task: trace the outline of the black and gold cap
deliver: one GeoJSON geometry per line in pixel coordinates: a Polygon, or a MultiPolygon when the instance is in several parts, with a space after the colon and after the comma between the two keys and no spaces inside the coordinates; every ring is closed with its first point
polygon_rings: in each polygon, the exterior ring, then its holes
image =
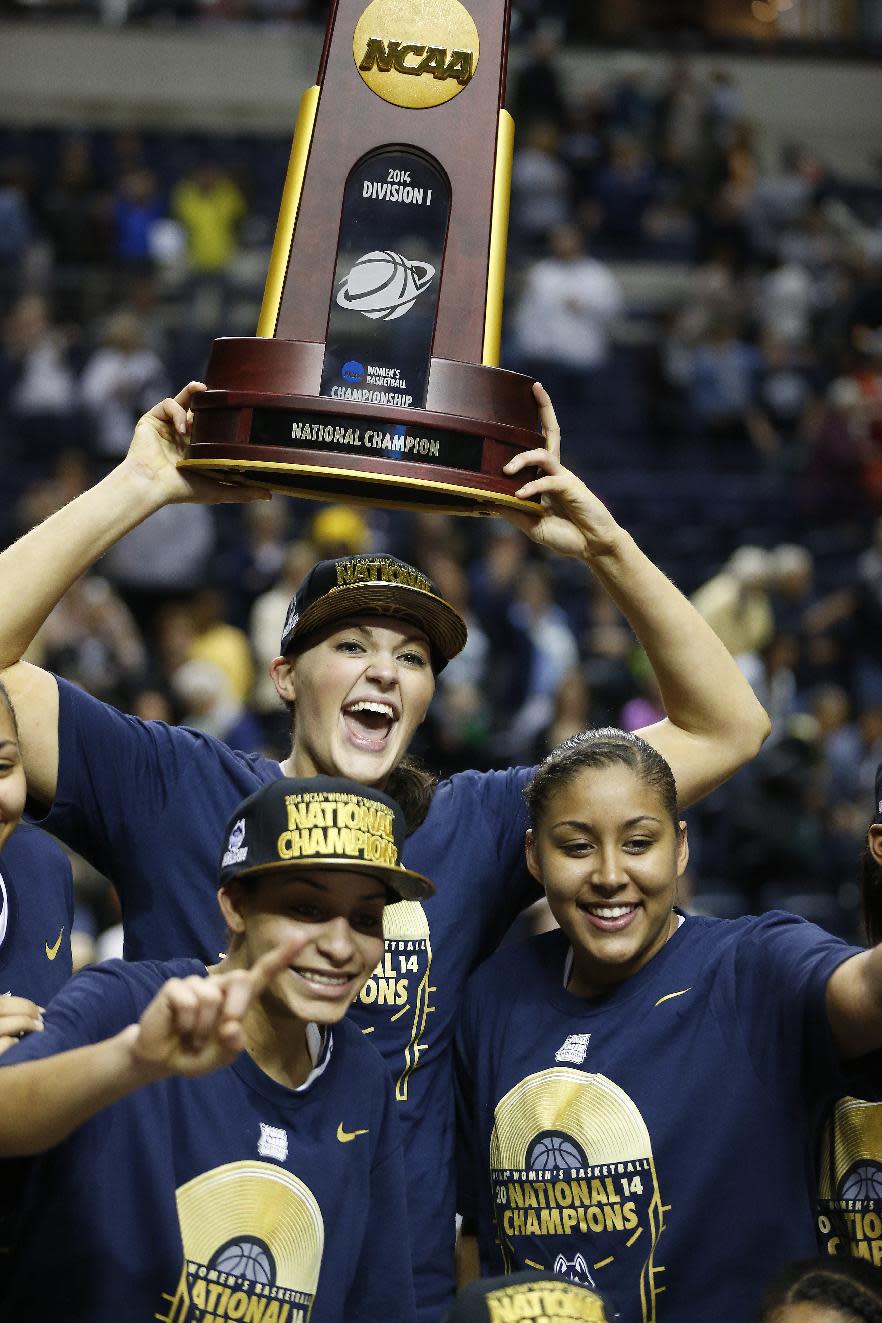
{"type": "Polygon", "coordinates": [[[401,899],[422,900],[434,894],[434,885],[423,876],[404,867],[400,860],[406,832],[405,814],[395,800],[383,792],[345,779],[320,776],[299,779],[281,778],[264,785],[238,806],[227,825],[219,868],[219,886],[225,886],[234,879],[254,876],[270,871],[326,868],[362,871],[379,879],[401,899]]]}
{"type": "Polygon", "coordinates": [[[592,1288],[580,1284],[553,1272],[523,1271],[500,1277],[482,1279],[471,1283],[461,1291],[442,1323],[490,1323],[504,1319],[508,1323],[530,1323],[538,1318],[548,1323],[612,1323],[617,1315],[604,1295],[592,1288]]]}
{"type": "Polygon", "coordinates": [[[344,617],[365,614],[386,616],[413,622],[424,632],[430,643],[434,672],[439,672],[465,645],[467,634],[465,622],[457,611],[443,599],[433,581],[414,567],[393,556],[379,554],[351,556],[319,561],[308,574],[291,601],[283,629],[280,651],[283,656],[315,631],[344,617]]]}

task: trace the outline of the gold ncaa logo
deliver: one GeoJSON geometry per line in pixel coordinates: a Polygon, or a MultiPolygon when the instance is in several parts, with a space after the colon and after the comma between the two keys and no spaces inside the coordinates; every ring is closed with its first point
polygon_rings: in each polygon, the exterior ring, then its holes
{"type": "Polygon", "coordinates": [[[387,102],[406,108],[429,108],[451,100],[470,82],[478,63],[479,35],[474,21],[460,0],[372,0],[361,16],[355,30],[353,46],[354,59],[360,75],[369,88],[387,102]]]}

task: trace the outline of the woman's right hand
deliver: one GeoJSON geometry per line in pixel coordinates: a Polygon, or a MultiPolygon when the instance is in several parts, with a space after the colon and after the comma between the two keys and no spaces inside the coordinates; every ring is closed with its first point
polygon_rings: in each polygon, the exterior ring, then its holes
{"type": "Polygon", "coordinates": [[[0,1055],[12,1047],[27,1033],[43,1030],[42,1008],[28,999],[10,994],[0,995],[0,1055]]]}
{"type": "Polygon", "coordinates": [[[137,425],[123,466],[131,473],[149,484],[152,492],[162,499],[159,504],[246,502],[270,499],[271,494],[265,490],[224,483],[178,467],[190,438],[193,419],[191,404],[195,396],[207,389],[203,383],[191,382],[174,397],[167,397],[142,416],[137,425]]]}

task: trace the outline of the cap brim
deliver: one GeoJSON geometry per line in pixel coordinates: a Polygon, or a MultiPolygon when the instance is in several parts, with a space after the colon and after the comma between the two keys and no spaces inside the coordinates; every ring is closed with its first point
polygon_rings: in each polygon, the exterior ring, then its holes
{"type": "Polygon", "coordinates": [[[443,599],[421,590],[399,584],[374,582],[334,587],[305,610],[285,640],[285,651],[289,649],[294,642],[341,618],[362,613],[407,619],[418,625],[436,652],[448,662],[464,648],[468,630],[460,614],[443,599]]]}
{"type": "Polygon", "coordinates": [[[318,859],[279,860],[246,868],[234,868],[225,877],[222,869],[220,887],[226,886],[227,882],[246,877],[254,877],[267,873],[292,872],[303,869],[360,872],[377,879],[394,891],[404,900],[426,900],[435,894],[435,888],[432,882],[421,874],[402,868],[387,867],[365,861],[341,857],[322,857],[318,859]]]}

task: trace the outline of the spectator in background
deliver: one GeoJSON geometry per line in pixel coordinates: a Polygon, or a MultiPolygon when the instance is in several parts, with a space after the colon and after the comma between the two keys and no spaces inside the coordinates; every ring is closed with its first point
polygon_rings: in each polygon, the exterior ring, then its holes
{"type": "Polygon", "coordinates": [[[105,281],[112,250],[112,230],[110,200],[98,177],[94,162],[91,140],[85,134],[66,137],[62,143],[53,182],[44,198],[42,211],[44,223],[52,246],[59,309],[63,314],[82,320],[90,309],[91,297],[87,282],[105,281]]]}
{"type": "Polygon", "coordinates": [[[154,614],[164,603],[181,599],[196,591],[205,580],[216,545],[216,525],[210,510],[203,505],[166,505],[153,517],[135,527],[109,551],[101,564],[104,572],[124,595],[140,625],[149,629],[154,614]]]}
{"type": "Polygon", "coordinates": [[[171,196],[171,213],[183,228],[186,239],[186,253],[191,274],[190,293],[192,319],[197,326],[214,327],[222,325],[226,312],[230,268],[238,251],[239,234],[247,209],[246,199],[233,179],[212,162],[201,162],[173,188],[171,196]]]}
{"type": "Polygon", "coordinates": [[[4,460],[4,479],[7,495],[12,495],[34,471],[40,472],[54,454],[79,442],[81,431],[77,382],[70,356],[70,335],[52,322],[48,302],[41,294],[24,294],[16,301],[3,325],[0,349],[0,412],[8,438],[4,460]]]}
{"type": "Polygon", "coordinates": [[[560,67],[556,60],[560,48],[556,32],[546,27],[534,32],[528,44],[527,58],[518,71],[513,83],[512,110],[519,132],[522,133],[537,120],[552,123],[559,128],[563,126],[567,112],[560,67]]]}
{"type": "Polygon", "coordinates": [[[598,171],[593,188],[593,209],[595,220],[594,239],[605,255],[625,258],[639,256],[647,237],[647,217],[656,198],[658,183],[656,169],[637,138],[627,133],[620,133],[612,140],[609,163],[598,171]]]}
{"type": "Polygon", "coordinates": [[[246,201],[238,185],[214,162],[201,162],[192,169],[188,176],[175,185],[171,194],[170,212],[182,225],[186,235],[188,260],[193,271],[198,274],[216,274],[228,266],[237,251],[239,229],[247,211],[246,201]]]}
{"type": "Polygon", "coordinates": [[[120,179],[113,205],[115,232],[114,254],[118,263],[127,273],[134,274],[151,269],[153,263],[152,230],[155,224],[167,216],[167,208],[156,179],[151,171],[142,166],[127,171],[120,179]]]}
{"type": "Polygon", "coordinates": [[[35,640],[44,664],[53,671],[61,673],[88,692],[110,703],[119,704],[125,695],[145,674],[147,659],[144,641],[128,608],[105,579],[93,574],[79,580],[53,610],[35,640]]]}
{"type": "Polygon", "coordinates": [[[203,732],[223,741],[231,748],[246,752],[259,753],[263,751],[263,738],[260,725],[256,718],[233,693],[228,675],[212,662],[193,659],[186,662],[175,671],[171,678],[172,694],[181,711],[181,724],[203,732]]]}
{"type": "Polygon", "coordinates": [[[90,424],[89,434],[96,457],[111,462],[125,455],[136,421],[150,406],[151,401],[168,393],[169,385],[165,367],[158,355],[144,345],[138,318],[131,311],[121,310],[109,317],[101,343],[86,363],[81,379],[82,400],[88,412],[90,424]]]}
{"type": "Polygon", "coordinates": [[[550,723],[556,694],[563,677],[578,664],[578,647],[564,611],[554,600],[549,570],[543,563],[532,563],[524,572],[508,616],[509,630],[522,641],[518,651],[527,658],[517,709],[508,715],[494,743],[495,754],[521,763],[528,758],[538,736],[550,723]]]}
{"type": "MultiPolygon", "coordinates": [[[[552,393],[562,418],[569,420],[582,441],[606,435],[611,415],[606,369],[611,355],[611,336],[614,323],[624,312],[624,296],[620,283],[608,266],[586,254],[582,233],[573,224],[556,227],[549,237],[549,254],[528,268],[525,284],[513,318],[514,348],[518,358],[552,393]]],[[[580,456],[570,455],[570,461],[578,471],[580,456]]]]}
{"type": "Polygon", "coordinates": [[[254,663],[247,634],[227,622],[223,594],[219,589],[202,588],[189,603],[190,617],[194,632],[189,654],[192,659],[210,663],[227,676],[232,697],[239,705],[248,699],[254,682],[254,663]]]}
{"type": "Polygon", "coordinates": [[[727,317],[721,317],[713,323],[692,350],[688,367],[690,407],[695,427],[707,450],[707,462],[710,468],[747,468],[752,443],[761,451],[763,445],[754,428],[760,360],[756,348],[745,341],[736,323],[727,317]]]}
{"type": "Polygon", "coordinates": [[[570,221],[572,213],[571,182],[569,174],[559,155],[559,132],[556,125],[545,120],[535,122],[524,136],[524,145],[515,152],[512,174],[511,234],[513,246],[533,253],[539,252],[553,230],[570,221]]]}
{"type": "Polygon", "coordinates": [[[771,464],[779,471],[792,474],[799,472],[805,467],[808,457],[808,439],[819,415],[816,393],[817,375],[808,356],[775,334],[769,333],[764,337],[760,350],[760,361],[751,429],[754,442],[771,464]]]}
{"type": "Polygon", "coordinates": [[[363,514],[351,506],[336,504],[321,509],[312,519],[309,526],[309,535],[318,559],[331,559],[346,555],[355,555],[368,552],[371,542],[371,529],[363,514]]]}
{"type": "Polygon", "coordinates": [[[774,635],[774,618],[768,591],[770,572],[768,553],[759,547],[744,546],[737,549],[721,571],[692,594],[692,603],[733,655],[757,654],[768,645],[774,635]]]}
{"type": "Polygon", "coordinates": [[[21,161],[7,159],[0,162],[0,291],[7,297],[19,282],[33,232],[33,220],[21,161]]]}
{"type": "Polygon", "coordinates": [[[270,663],[278,655],[279,620],[284,619],[292,597],[317,559],[314,547],[307,541],[295,541],[287,545],[279,577],[274,584],[256,598],[249,614],[248,636],[255,663],[255,680],[252,692],[251,707],[260,720],[264,738],[264,747],[274,750],[280,758],[286,756],[290,738],[290,717],[280,703],[269,669],[270,663]]]}

